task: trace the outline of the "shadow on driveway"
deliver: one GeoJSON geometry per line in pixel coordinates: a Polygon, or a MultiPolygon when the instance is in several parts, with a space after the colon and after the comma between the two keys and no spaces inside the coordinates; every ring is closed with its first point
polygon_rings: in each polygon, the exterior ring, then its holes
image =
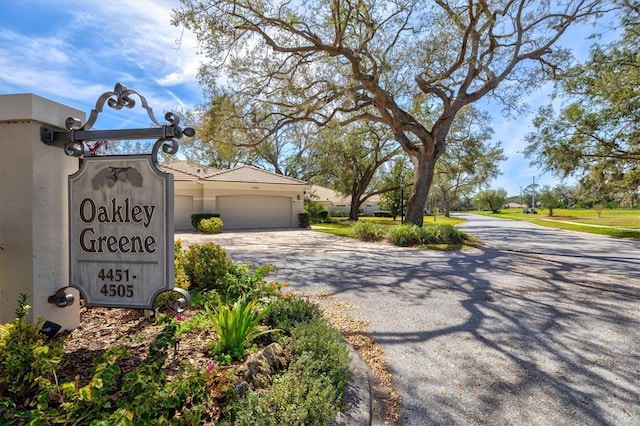
{"type": "Polygon", "coordinates": [[[369,333],[382,347],[398,393],[403,397],[401,424],[409,425],[451,424],[618,425],[640,425],[640,356],[640,304],[637,297],[598,289],[613,285],[633,289],[633,285],[618,276],[618,283],[602,270],[591,267],[585,273],[579,265],[536,259],[518,252],[486,248],[446,253],[369,243],[307,231],[283,232],[236,232],[203,237],[197,234],[176,235],[186,243],[213,240],[226,248],[232,259],[258,265],[271,262],[280,268],[275,279],[288,281],[293,290],[326,292],[356,305],[352,316],[369,320],[369,333]]]}

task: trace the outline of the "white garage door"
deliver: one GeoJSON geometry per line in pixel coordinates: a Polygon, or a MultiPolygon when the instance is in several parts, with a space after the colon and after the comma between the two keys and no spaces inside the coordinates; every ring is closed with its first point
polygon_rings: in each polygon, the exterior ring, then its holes
{"type": "Polygon", "coordinates": [[[191,216],[193,212],[193,197],[187,196],[174,196],[174,228],[177,230],[192,230],[191,220],[191,216]]]}
{"type": "Polygon", "coordinates": [[[252,195],[250,196],[218,196],[216,200],[216,211],[220,214],[224,225],[223,229],[260,228],[268,228],[291,227],[291,198],[283,197],[257,196],[252,195]]]}

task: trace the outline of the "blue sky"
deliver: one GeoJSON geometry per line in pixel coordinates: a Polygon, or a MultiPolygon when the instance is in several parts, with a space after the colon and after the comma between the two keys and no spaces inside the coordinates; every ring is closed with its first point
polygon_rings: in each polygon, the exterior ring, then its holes
{"type": "MultiPolygon", "coordinates": [[[[179,6],[178,0],[1,0],[0,5],[0,94],[33,93],[86,112],[88,116],[100,95],[112,90],[117,81],[143,95],[161,123],[165,112],[187,110],[204,101],[203,92],[197,81],[198,66],[205,58],[197,53],[197,41],[192,34],[170,24],[170,10],[179,6]]],[[[529,165],[530,160],[523,158],[524,135],[530,131],[531,115],[508,120],[495,111],[493,118],[494,140],[500,140],[509,159],[501,164],[502,176],[491,183],[492,188],[505,188],[510,195],[516,195],[535,179],[539,184],[555,186],[560,180],[529,165]]],[[[144,111],[138,106],[132,110],[116,111],[106,107],[94,127],[100,129],[149,127],[150,121],[144,111]]],[[[593,41],[587,38],[594,29],[580,26],[564,36],[561,42],[564,46],[573,48],[577,57],[585,58],[593,41]]],[[[526,100],[533,112],[538,106],[548,103],[549,84],[526,100]]],[[[606,34],[604,40],[614,35],[606,34]]]]}

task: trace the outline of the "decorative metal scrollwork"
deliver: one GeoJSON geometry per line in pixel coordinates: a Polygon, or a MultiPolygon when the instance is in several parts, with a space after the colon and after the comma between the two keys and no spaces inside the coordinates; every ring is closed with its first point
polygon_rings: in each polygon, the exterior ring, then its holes
{"type": "Polygon", "coordinates": [[[161,150],[168,155],[177,153],[179,145],[177,140],[184,136],[191,137],[195,136],[195,130],[189,127],[182,129],[179,125],[180,119],[172,112],[167,112],[164,117],[168,124],[161,124],[156,118],[151,108],[144,97],[136,91],[127,88],[120,83],[116,83],[113,91],[106,92],[99,97],[86,123],[83,126],[79,119],[69,117],[65,122],[66,131],[48,126],[41,126],[41,140],[46,144],[64,147],[66,155],[78,157],[91,155],[86,141],[115,140],[157,139],[152,150],[153,159],[157,163],[157,156],[161,150]],[[114,109],[119,110],[123,108],[132,109],[136,104],[134,97],[138,97],[142,107],[147,113],[150,120],[159,127],[152,128],[115,130],[91,130],[99,115],[103,110],[105,104],[114,109]]]}

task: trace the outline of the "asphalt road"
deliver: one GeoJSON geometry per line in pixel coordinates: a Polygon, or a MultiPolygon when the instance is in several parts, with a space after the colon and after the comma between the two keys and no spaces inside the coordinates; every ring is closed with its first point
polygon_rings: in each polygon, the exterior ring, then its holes
{"type": "Polygon", "coordinates": [[[482,248],[448,253],[361,242],[309,231],[233,232],[204,237],[193,234],[176,235],[186,243],[212,240],[224,246],[234,260],[255,264],[272,263],[280,267],[276,279],[285,280],[296,290],[328,292],[355,305],[352,316],[370,321],[369,332],[384,350],[395,388],[402,397],[401,416],[402,425],[464,425],[475,424],[508,425],[640,425],[640,280],[639,273],[640,243],[560,231],[552,231],[526,224],[471,216],[462,228],[487,242],[482,248]]]}

